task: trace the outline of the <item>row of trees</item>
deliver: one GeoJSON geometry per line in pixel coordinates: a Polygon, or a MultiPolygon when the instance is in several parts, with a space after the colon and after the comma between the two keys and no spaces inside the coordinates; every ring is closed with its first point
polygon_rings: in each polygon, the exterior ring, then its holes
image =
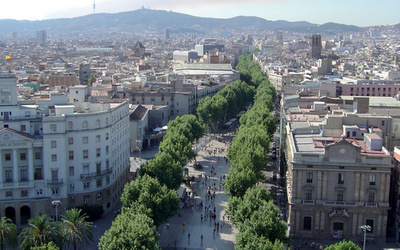
{"type": "Polygon", "coordinates": [[[159,235],[155,229],[163,223],[169,218],[177,213],[179,206],[179,198],[176,191],[180,186],[183,181],[183,168],[189,160],[195,159],[196,154],[192,149],[192,145],[194,141],[199,139],[203,135],[204,129],[195,116],[191,115],[185,115],[176,118],[168,123],[168,131],[160,145],[157,155],[151,160],[141,167],[138,179],[134,182],[126,184],[121,199],[123,206],[121,214],[116,217],[111,226],[100,239],[99,245],[99,249],[158,249],[158,241],[159,235]]]}
{"type": "Polygon", "coordinates": [[[273,203],[268,191],[265,187],[256,186],[257,183],[265,178],[262,172],[269,160],[268,156],[271,139],[276,129],[275,120],[271,113],[274,107],[273,102],[275,101],[276,93],[272,85],[270,85],[268,80],[263,76],[259,65],[252,62],[252,53],[240,57],[238,67],[241,73],[241,79],[245,81],[248,85],[256,87],[254,98],[253,107],[246,112],[240,119],[240,125],[232,144],[228,150],[228,158],[231,164],[231,167],[224,183],[224,187],[230,197],[228,203],[228,209],[227,213],[232,216],[232,220],[239,232],[237,236],[236,249],[285,249],[283,242],[289,241],[286,236],[287,226],[285,222],[280,219],[279,210],[273,203]]]}
{"type": "Polygon", "coordinates": [[[233,82],[228,85],[212,97],[208,96],[200,101],[197,110],[197,114],[200,122],[207,128],[212,132],[214,132],[216,128],[217,122],[225,122],[228,118],[232,117],[247,103],[253,101],[254,91],[254,87],[251,86],[242,81],[238,80],[238,81],[233,82]]]}
{"type": "MultiPolygon", "coordinates": [[[[22,239],[20,246],[21,249],[60,249],[64,246],[75,249],[78,247],[82,247],[93,240],[93,227],[92,223],[87,221],[88,216],[86,214],[82,214],[80,209],[75,208],[66,211],[65,215],[61,215],[61,222],[56,222],[46,214],[40,214],[28,220],[28,226],[23,229],[19,235],[22,239]]],[[[16,226],[9,218],[3,217],[0,220],[0,243],[1,249],[9,248],[16,249],[18,242],[18,235],[16,226]]]]}

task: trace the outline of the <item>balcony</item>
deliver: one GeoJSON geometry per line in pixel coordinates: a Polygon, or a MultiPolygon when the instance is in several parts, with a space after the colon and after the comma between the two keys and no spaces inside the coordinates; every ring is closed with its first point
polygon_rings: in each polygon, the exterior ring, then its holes
{"type": "Polygon", "coordinates": [[[313,200],[304,200],[303,199],[302,204],[306,204],[313,205],[315,204],[315,201],[313,200]]]}
{"type": "Polygon", "coordinates": [[[80,177],[81,180],[86,180],[91,179],[97,177],[101,177],[112,173],[112,168],[108,168],[108,169],[103,170],[99,172],[88,173],[86,174],[81,174],[80,177]]]}
{"type": "Polygon", "coordinates": [[[47,185],[59,185],[63,184],[63,179],[50,179],[52,180],[47,180],[47,185]]]}
{"type": "Polygon", "coordinates": [[[332,206],[357,206],[357,203],[356,202],[352,202],[336,201],[325,201],[324,200],[323,205],[332,206]]]}
{"type": "Polygon", "coordinates": [[[378,207],[378,204],[376,203],[370,203],[369,202],[365,203],[365,206],[368,207],[378,207]]]}

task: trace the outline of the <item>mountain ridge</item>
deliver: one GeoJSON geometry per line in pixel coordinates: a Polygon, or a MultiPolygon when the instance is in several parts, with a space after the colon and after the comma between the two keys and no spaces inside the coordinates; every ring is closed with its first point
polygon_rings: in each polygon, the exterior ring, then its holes
{"type": "Polygon", "coordinates": [[[238,16],[231,18],[214,18],[198,17],[186,14],[162,10],[154,10],[141,8],[137,10],[117,13],[100,13],[71,18],[50,19],[35,21],[7,19],[0,19],[0,34],[25,33],[33,33],[39,30],[47,30],[48,34],[79,33],[87,33],[99,31],[108,32],[145,32],[150,30],[161,31],[167,28],[173,33],[178,33],[189,30],[194,33],[206,33],[217,29],[229,31],[234,30],[238,32],[249,33],[265,30],[272,30],[295,31],[307,33],[315,33],[328,34],[363,31],[367,28],[335,23],[331,22],[320,25],[304,21],[293,22],[282,20],[273,21],[253,16],[238,16]]]}

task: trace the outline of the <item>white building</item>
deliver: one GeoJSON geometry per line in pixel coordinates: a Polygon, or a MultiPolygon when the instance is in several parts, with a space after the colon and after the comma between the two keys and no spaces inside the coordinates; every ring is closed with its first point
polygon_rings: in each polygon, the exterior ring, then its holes
{"type": "MultiPolygon", "coordinates": [[[[60,215],[68,208],[86,204],[96,206],[102,206],[105,212],[112,209],[121,194],[129,172],[129,138],[125,135],[129,133],[129,104],[125,102],[116,104],[105,104],[80,102],[75,100],[74,104],[68,104],[66,95],[49,95],[47,100],[25,101],[17,101],[16,78],[13,74],[0,74],[0,157],[0,215],[9,217],[18,225],[25,224],[28,219],[39,213],[45,213],[55,217],[56,211],[60,215]],[[51,205],[53,200],[60,200],[60,205],[56,208],[51,205]]],[[[88,92],[81,85],[69,89],[79,96],[79,91],[88,92]]]]}

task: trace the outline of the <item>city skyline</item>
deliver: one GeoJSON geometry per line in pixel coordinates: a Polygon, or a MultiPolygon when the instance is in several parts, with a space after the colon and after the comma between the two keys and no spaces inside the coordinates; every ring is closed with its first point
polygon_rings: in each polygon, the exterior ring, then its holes
{"type": "MultiPolygon", "coordinates": [[[[267,20],[306,21],[313,23],[320,24],[331,22],[354,25],[362,27],[381,25],[392,25],[400,23],[400,16],[396,14],[396,10],[400,8],[400,1],[394,0],[388,0],[383,4],[379,4],[373,0],[359,0],[349,1],[339,0],[335,1],[313,0],[251,0],[244,2],[237,0],[228,1],[224,0],[184,1],[180,0],[163,1],[159,0],[150,0],[144,3],[143,2],[127,0],[96,0],[96,13],[116,13],[136,10],[143,7],[152,9],[172,11],[201,17],[224,18],[229,18],[237,16],[255,16],[263,18],[267,20]]],[[[24,0],[19,0],[15,1],[8,1],[2,5],[0,12],[1,19],[31,20],[38,20],[64,18],[70,18],[92,14],[94,13],[93,4],[94,0],[77,0],[61,1],[41,0],[32,1],[24,0]]]]}

